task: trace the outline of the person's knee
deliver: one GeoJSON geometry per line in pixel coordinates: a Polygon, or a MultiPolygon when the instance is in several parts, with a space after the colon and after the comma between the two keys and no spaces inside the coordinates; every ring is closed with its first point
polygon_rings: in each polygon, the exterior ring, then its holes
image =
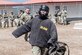
{"type": "Polygon", "coordinates": [[[41,55],[41,50],[38,46],[34,46],[33,45],[32,50],[33,55],[41,55]]]}

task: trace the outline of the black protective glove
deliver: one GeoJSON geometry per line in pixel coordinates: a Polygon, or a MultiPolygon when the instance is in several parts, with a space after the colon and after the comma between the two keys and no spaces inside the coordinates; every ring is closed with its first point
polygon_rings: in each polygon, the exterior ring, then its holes
{"type": "Polygon", "coordinates": [[[50,39],[48,42],[48,45],[51,46],[55,46],[56,41],[54,39],[50,39]]]}

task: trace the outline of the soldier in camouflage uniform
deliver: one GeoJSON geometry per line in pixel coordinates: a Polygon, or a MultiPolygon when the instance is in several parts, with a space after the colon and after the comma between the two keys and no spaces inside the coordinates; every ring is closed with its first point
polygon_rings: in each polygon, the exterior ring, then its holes
{"type": "Polygon", "coordinates": [[[18,15],[17,18],[19,18],[18,26],[21,26],[21,17],[24,13],[24,11],[22,10],[20,10],[18,15]]]}
{"type": "Polygon", "coordinates": [[[20,18],[22,26],[24,24],[31,19],[30,10],[28,9],[27,8],[23,14],[22,14],[20,18]]]}
{"type": "Polygon", "coordinates": [[[15,15],[12,13],[14,12],[11,12],[10,17],[11,23],[11,27],[15,26],[14,25],[14,23],[15,15]]]}
{"type": "MultiPolygon", "coordinates": [[[[30,10],[28,9],[26,9],[24,13],[21,15],[20,20],[21,25],[22,25],[29,21],[32,17],[30,14],[30,10]]],[[[26,33],[24,38],[26,42],[28,38],[30,32],[28,33],[26,33]]]]}
{"type": "Polygon", "coordinates": [[[59,12],[57,14],[58,19],[57,20],[58,24],[61,24],[61,11],[59,9],[59,12]]]}
{"type": "Polygon", "coordinates": [[[59,21],[60,15],[58,14],[60,11],[60,9],[57,9],[55,12],[55,16],[54,14],[55,18],[55,22],[58,23],[59,21]]]}
{"type": "Polygon", "coordinates": [[[5,14],[3,16],[5,21],[4,24],[4,28],[9,27],[9,17],[7,13],[5,11],[5,14]]]}
{"type": "Polygon", "coordinates": [[[61,23],[65,25],[66,25],[67,21],[66,23],[67,12],[64,8],[61,12],[61,23]]]}

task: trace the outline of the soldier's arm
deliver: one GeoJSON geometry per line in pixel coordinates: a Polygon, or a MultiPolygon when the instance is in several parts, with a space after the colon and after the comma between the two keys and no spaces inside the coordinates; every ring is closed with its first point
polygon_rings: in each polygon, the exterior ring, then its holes
{"type": "Polygon", "coordinates": [[[57,30],[55,24],[53,24],[51,25],[50,34],[51,38],[49,39],[48,44],[50,44],[55,45],[55,41],[56,43],[58,39],[57,30]]]}
{"type": "Polygon", "coordinates": [[[24,34],[29,32],[30,30],[31,32],[31,28],[32,20],[30,20],[30,21],[23,25],[19,27],[11,33],[17,38],[24,34]]]}
{"type": "Polygon", "coordinates": [[[21,21],[25,16],[23,13],[20,17],[21,21]]]}

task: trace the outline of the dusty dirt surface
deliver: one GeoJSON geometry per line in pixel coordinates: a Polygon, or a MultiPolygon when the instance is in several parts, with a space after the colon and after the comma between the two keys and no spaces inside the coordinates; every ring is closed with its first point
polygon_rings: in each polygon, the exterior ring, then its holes
{"type": "MultiPolygon", "coordinates": [[[[31,50],[31,45],[27,42],[24,41],[24,36],[18,37],[20,38],[16,38],[12,35],[12,31],[16,29],[16,27],[12,27],[14,28],[11,27],[10,28],[2,29],[0,29],[0,55],[32,55],[31,50]]],[[[82,37],[82,30],[74,29],[73,28],[75,23],[82,22],[82,21],[74,21],[70,22],[72,24],[67,25],[63,26],[65,25],[60,25],[56,24],[57,28],[59,41],[60,41],[64,42],[68,44],[70,49],[70,55],[82,55],[82,41],[81,43],[82,37]]]]}

